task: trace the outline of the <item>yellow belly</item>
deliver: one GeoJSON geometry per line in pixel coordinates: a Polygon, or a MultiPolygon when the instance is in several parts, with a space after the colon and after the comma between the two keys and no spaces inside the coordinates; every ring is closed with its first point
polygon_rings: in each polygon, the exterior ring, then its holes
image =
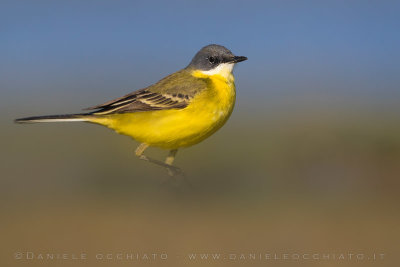
{"type": "Polygon", "coordinates": [[[112,129],[121,134],[127,135],[138,141],[149,145],[167,149],[175,149],[190,146],[200,142],[212,134],[224,125],[232,112],[235,101],[235,88],[233,75],[227,78],[218,75],[214,75],[209,77],[212,81],[212,85],[195,96],[186,108],[154,111],[148,111],[129,113],[107,115],[91,119],[90,121],[104,125],[112,129]]]}

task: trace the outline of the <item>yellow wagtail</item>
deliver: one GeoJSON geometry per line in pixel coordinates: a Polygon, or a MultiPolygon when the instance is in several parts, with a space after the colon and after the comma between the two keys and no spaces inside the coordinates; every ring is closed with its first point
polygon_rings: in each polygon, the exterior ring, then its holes
{"type": "Polygon", "coordinates": [[[80,114],[75,114],[40,116],[17,119],[18,123],[82,121],[100,124],[109,127],[118,133],[130,136],[141,143],[135,151],[136,155],[142,159],[170,168],[174,160],[177,150],[182,147],[187,147],[200,142],[214,133],[226,122],[232,112],[235,102],[235,86],[232,71],[235,64],[248,58],[241,56],[236,56],[229,50],[222,46],[213,44],[204,47],[197,53],[187,67],[164,78],[155,84],[102,104],[88,108],[91,112],[80,114]],[[154,146],[170,150],[169,154],[164,163],[147,157],[143,153],[148,146],[154,146]]]}

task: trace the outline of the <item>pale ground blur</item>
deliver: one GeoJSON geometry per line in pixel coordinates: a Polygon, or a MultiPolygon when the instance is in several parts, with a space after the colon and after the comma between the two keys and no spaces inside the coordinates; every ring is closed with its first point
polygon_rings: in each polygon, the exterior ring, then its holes
{"type": "MultiPolygon", "coordinates": [[[[5,266],[19,266],[28,261],[29,266],[58,265],[106,266],[142,265],[173,266],[264,266],[268,264],[275,266],[344,266],[357,265],[392,266],[398,259],[400,224],[398,205],[400,198],[398,193],[400,170],[400,129],[397,119],[386,114],[367,115],[363,113],[322,109],[318,112],[298,108],[295,112],[246,118],[234,113],[231,121],[216,135],[198,146],[180,151],[176,163],[185,170],[191,184],[175,182],[168,184],[165,171],[135,158],[132,152],[137,143],[101,127],[88,124],[67,124],[13,125],[9,120],[1,134],[2,146],[2,187],[1,256],[5,266]],[[335,254],[346,253],[385,254],[383,260],[316,260],[312,261],[280,260],[188,260],[189,253],[247,254],[252,253],[321,253],[335,254]],[[97,253],[158,253],[167,252],[168,261],[95,260],[97,253]],[[44,261],[40,260],[14,260],[13,254],[18,252],[87,254],[87,260],[44,261]]],[[[155,157],[164,157],[166,152],[151,148],[148,153],[155,157]]]]}

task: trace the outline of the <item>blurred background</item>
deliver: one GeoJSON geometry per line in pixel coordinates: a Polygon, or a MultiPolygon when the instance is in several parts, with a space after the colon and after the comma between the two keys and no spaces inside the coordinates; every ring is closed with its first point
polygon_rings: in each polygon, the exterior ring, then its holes
{"type": "MultiPolygon", "coordinates": [[[[61,265],[104,266],[138,265],[169,266],[315,266],[394,266],[399,264],[400,238],[399,190],[400,166],[400,35],[399,2],[393,1],[204,1],[0,1],[0,121],[1,125],[0,232],[0,260],[2,266],[57,266],[61,265]],[[222,44],[238,55],[248,56],[249,60],[236,66],[237,104],[231,118],[223,128],[201,144],[179,151],[176,162],[186,173],[187,179],[169,180],[165,170],[136,159],[133,152],[138,143],[97,125],[78,123],[15,125],[12,120],[23,116],[73,113],[144,87],[187,65],[201,47],[211,43],[222,44]],[[310,253],[346,255],[344,259],[322,258],[307,260],[281,259],[284,253],[310,253]],[[168,260],[118,260],[117,253],[168,254],[168,260]],[[56,260],[28,259],[26,252],[36,254],[67,253],[67,259],[56,260]],[[221,260],[189,259],[189,253],[222,253],[221,260]],[[249,260],[249,253],[277,254],[278,260],[249,260]],[[87,259],[73,260],[71,254],[87,253],[87,259]],[[111,259],[96,259],[97,253],[112,254],[111,259]],[[349,258],[348,253],[365,254],[363,259],[349,258]],[[384,254],[384,259],[372,260],[374,254],[384,254]]],[[[148,155],[163,159],[168,152],[150,147],[148,155]]]]}

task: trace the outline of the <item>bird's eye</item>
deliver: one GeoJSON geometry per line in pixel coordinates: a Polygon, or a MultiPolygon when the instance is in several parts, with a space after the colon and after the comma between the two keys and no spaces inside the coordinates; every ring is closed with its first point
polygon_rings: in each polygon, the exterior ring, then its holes
{"type": "Polygon", "coordinates": [[[217,58],[216,57],[212,57],[212,56],[208,58],[209,62],[212,64],[218,63],[217,62],[217,58]]]}

